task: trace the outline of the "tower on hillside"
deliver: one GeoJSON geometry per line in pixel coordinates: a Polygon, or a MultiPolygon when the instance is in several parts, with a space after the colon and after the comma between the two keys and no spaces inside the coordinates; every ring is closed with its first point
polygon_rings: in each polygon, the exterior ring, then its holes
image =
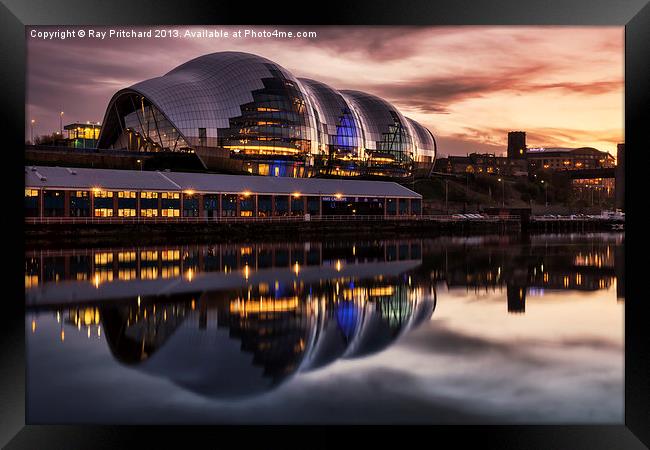
{"type": "Polygon", "coordinates": [[[521,159],[525,158],[526,154],[526,133],[522,131],[512,131],[508,133],[507,157],[514,159],[521,159]]]}

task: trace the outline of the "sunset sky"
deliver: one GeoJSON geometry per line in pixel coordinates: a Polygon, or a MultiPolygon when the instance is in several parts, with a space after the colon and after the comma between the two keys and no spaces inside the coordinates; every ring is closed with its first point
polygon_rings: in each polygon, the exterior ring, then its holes
{"type": "MultiPolygon", "coordinates": [[[[427,126],[437,136],[439,155],[464,154],[474,151],[504,153],[508,130],[526,130],[528,146],[592,146],[616,155],[616,144],[624,141],[624,27],[446,27],[277,27],[287,31],[316,31],[317,38],[295,39],[233,38],[211,39],[82,39],[76,38],[46,41],[29,37],[30,30],[66,30],[65,26],[27,28],[27,81],[26,140],[30,135],[30,120],[36,120],[35,135],[59,131],[59,112],[64,111],[64,123],[102,121],[107,102],[117,90],[148,78],[159,76],[190,59],[207,53],[230,50],[254,53],[275,61],[299,77],[315,78],[336,88],[362,90],[382,97],[394,103],[403,113],[427,126]]],[[[216,26],[198,27],[175,26],[181,32],[187,29],[229,30],[248,29],[273,31],[275,27],[216,26]]],[[[77,27],[70,30],[103,30],[107,27],[77,27]]]]}

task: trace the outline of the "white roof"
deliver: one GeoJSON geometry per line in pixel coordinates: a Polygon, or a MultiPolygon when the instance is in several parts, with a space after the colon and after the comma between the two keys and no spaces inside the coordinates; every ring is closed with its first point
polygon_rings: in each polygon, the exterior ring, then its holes
{"type": "Polygon", "coordinates": [[[69,189],[141,190],[164,191],[179,191],[190,190],[198,192],[225,193],[279,194],[324,195],[395,197],[422,198],[421,195],[395,182],[378,181],[257,176],[170,172],[102,169],[33,166],[25,166],[25,185],[30,188],[69,189]]]}

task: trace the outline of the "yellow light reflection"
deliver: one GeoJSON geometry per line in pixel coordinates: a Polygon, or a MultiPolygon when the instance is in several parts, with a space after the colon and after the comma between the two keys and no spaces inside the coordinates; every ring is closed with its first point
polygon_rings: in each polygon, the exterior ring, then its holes
{"type": "Polygon", "coordinates": [[[252,313],[285,312],[297,309],[299,304],[299,300],[297,296],[289,298],[283,298],[277,299],[260,297],[260,300],[242,300],[238,298],[230,303],[230,312],[234,314],[244,315],[245,316],[252,313]]]}
{"type": "Polygon", "coordinates": [[[394,287],[392,286],[386,286],[382,287],[376,287],[370,288],[369,293],[370,297],[379,297],[392,296],[394,293],[394,287]]]}

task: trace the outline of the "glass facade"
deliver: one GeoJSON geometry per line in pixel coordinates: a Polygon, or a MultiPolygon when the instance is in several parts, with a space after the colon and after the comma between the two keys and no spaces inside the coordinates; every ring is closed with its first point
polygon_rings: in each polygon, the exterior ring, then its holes
{"type": "Polygon", "coordinates": [[[404,117],[397,108],[381,98],[358,91],[338,91],[318,81],[297,78],[277,63],[256,55],[237,52],[219,52],[198,57],[179,66],[162,76],[143,81],[116,93],[109,103],[104,119],[98,147],[139,151],[194,152],[206,168],[273,176],[305,177],[322,175],[333,176],[378,175],[400,177],[411,175],[414,162],[434,164],[435,142],[430,132],[420,124],[404,117]]]}
{"type": "Polygon", "coordinates": [[[365,158],[367,166],[367,173],[372,175],[405,176],[409,175],[412,169],[412,164],[414,160],[414,151],[413,138],[405,117],[392,105],[381,98],[363,92],[346,90],[341,93],[360,117],[364,133],[365,158]]]}
{"type": "Polygon", "coordinates": [[[407,117],[406,122],[407,126],[410,128],[413,139],[414,151],[413,153],[416,164],[427,164],[432,168],[436,153],[436,142],[432,133],[426,128],[417,122],[407,117]]]}
{"type": "Polygon", "coordinates": [[[318,138],[320,149],[319,172],[329,175],[357,175],[361,173],[364,157],[361,122],[341,93],[323,83],[308,79],[300,79],[314,106],[314,113],[318,127],[318,138]]]}

